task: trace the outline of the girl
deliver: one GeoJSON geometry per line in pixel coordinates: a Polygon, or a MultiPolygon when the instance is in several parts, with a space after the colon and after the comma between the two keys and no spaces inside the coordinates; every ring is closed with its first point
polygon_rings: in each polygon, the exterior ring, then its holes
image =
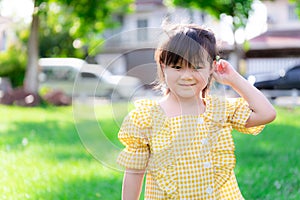
{"type": "Polygon", "coordinates": [[[147,171],[145,198],[153,200],[160,199],[226,199],[230,200],[243,199],[237,184],[233,170],[235,166],[234,145],[231,134],[232,129],[251,134],[257,134],[263,129],[264,125],[274,120],[276,115],[275,110],[262,93],[250,84],[225,60],[217,61],[216,40],[212,32],[199,26],[191,25],[176,25],[167,31],[167,39],[156,49],[155,58],[157,63],[158,85],[163,89],[165,94],[159,101],[149,100],[141,100],[135,103],[136,108],[125,118],[119,133],[119,139],[127,147],[119,154],[118,163],[126,168],[123,184],[122,200],[135,200],[139,198],[145,172],[147,171]],[[208,95],[208,89],[213,77],[218,82],[232,87],[241,97],[234,99],[227,99],[208,95]]]}

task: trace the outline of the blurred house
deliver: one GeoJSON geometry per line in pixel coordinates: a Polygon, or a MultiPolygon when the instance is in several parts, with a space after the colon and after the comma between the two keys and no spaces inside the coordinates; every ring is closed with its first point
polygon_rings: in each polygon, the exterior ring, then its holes
{"type": "Polygon", "coordinates": [[[275,0],[271,1],[263,1],[267,9],[268,22],[268,27],[266,32],[250,40],[250,50],[246,52],[247,64],[247,74],[250,74],[262,72],[271,72],[278,71],[282,69],[286,69],[300,63],[300,19],[296,12],[296,5],[288,1],[290,0],[275,0]]]}
{"type": "Polygon", "coordinates": [[[121,26],[119,29],[109,30],[104,35],[106,39],[100,54],[97,55],[96,60],[98,63],[106,67],[115,74],[126,74],[140,78],[145,85],[149,85],[155,80],[156,74],[156,64],[154,60],[154,52],[159,40],[162,36],[161,23],[165,20],[178,23],[180,22],[185,23],[190,22],[200,24],[206,24],[209,28],[216,22],[210,16],[197,10],[178,8],[171,8],[164,5],[162,0],[136,0],[135,5],[135,10],[133,13],[122,16],[117,16],[121,26]]]}
{"type": "MultiPolygon", "coordinates": [[[[221,40],[221,36],[224,36],[224,26],[207,14],[198,10],[175,7],[167,7],[162,0],[136,0],[135,5],[135,12],[114,17],[122,24],[119,28],[106,31],[104,35],[105,39],[100,52],[96,57],[96,61],[110,70],[113,74],[126,74],[140,78],[146,85],[151,84],[154,80],[156,76],[156,64],[154,61],[154,51],[162,35],[161,25],[164,20],[177,23],[182,22],[189,22],[208,26],[216,33],[217,39],[221,40]]],[[[266,6],[267,12],[267,31],[260,35],[250,40],[250,50],[245,53],[246,62],[241,62],[243,73],[248,74],[263,72],[272,72],[291,67],[300,61],[300,21],[295,11],[297,7],[288,0],[272,0],[261,2],[266,6]]],[[[232,44],[225,43],[223,39],[221,46],[223,47],[223,56],[231,61],[235,59],[232,44]]]]}
{"type": "Polygon", "coordinates": [[[11,21],[10,19],[6,17],[0,16],[0,52],[3,51],[5,51],[8,45],[9,41],[9,35],[12,33],[9,33],[13,30],[9,27],[11,26],[11,21]]]}

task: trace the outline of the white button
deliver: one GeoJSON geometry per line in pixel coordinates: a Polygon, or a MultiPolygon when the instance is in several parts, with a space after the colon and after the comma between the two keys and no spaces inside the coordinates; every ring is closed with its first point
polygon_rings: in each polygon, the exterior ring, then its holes
{"type": "Polygon", "coordinates": [[[199,119],[198,117],[198,122],[199,124],[203,124],[204,122],[204,120],[201,116],[199,119]]]}
{"type": "Polygon", "coordinates": [[[204,168],[210,168],[211,167],[211,163],[209,162],[205,162],[204,164],[204,168]]]}
{"type": "Polygon", "coordinates": [[[209,187],[206,189],[206,191],[210,196],[213,192],[213,188],[209,187]]]}
{"type": "Polygon", "coordinates": [[[205,139],[201,139],[202,146],[203,145],[209,144],[208,143],[208,139],[204,138],[205,139]]]}

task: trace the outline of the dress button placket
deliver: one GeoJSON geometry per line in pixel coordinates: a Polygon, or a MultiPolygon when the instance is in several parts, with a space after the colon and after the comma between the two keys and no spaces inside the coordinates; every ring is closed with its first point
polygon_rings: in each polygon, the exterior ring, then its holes
{"type": "Polygon", "coordinates": [[[206,193],[210,195],[212,195],[213,191],[213,188],[212,187],[208,187],[206,190],[206,193]]]}
{"type": "Polygon", "coordinates": [[[203,124],[204,123],[204,119],[201,117],[199,117],[197,121],[198,121],[198,124],[203,124]]]}
{"type": "Polygon", "coordinates": [[[205,162],[204,164],[204,168],[210,168],[211,166],[211,162],[205,162]]]}
{"type": "Polygon", "coordinates": [[[207,145],[208,143],[208,139],[206,138],[205,138],[201,139],[202,146],[203,145],[207,145]]]}

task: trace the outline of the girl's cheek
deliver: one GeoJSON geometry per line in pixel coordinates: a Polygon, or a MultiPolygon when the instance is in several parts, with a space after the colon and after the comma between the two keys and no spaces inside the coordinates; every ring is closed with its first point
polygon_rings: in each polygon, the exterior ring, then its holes
{"type": "Polygon", "coordinates": [[[209,76],[204,75],[200,73],[198,76],[198,79],[200,79],[202,83],[207,83],[209,78],[209,76]]]}

